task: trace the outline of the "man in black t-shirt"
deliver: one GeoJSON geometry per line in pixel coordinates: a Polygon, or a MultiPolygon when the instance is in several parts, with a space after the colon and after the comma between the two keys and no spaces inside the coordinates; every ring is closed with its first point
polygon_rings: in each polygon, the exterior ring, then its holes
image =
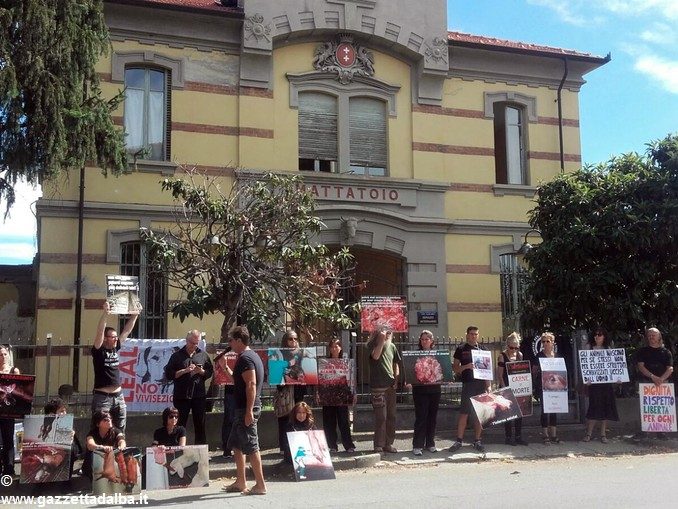
{"type": "Polygon", "coordinates": [[[236,464],[237,473],[235,482],[222,488],[227,492],[240,492],[246,495],[266,495],[266,490],[259,448],[257,422],[261,413],[261,390],[263,385],[264,371],[263,363],[257,354],[249,348],[250,335],[246,326],[236,326],[229,333],[229,343],[233,351],[239,355],[233,372],[234,386],[235,416],[227,445],[233,450],[236,464]],[[249,490],[246,483],[245,454],[249,460],[255,479],[255,483],[249,490]]]}
{"type": "Polygon", "coordinates": [[[107,326],[107,321],[110,314],[110,303],[104,302],[103,313],[99,321],[93,346],[91,352],[95,377],[93,395],[91,406],[92,415],[99,411],[110,413],[113,420],[113,426],[119,429],[124,433],[126,425],[126,407],[120,383],[119,364],[119,357],[118,352],[132,331],[141,310],[134,312],[127,321],[119,336],[114,328],[107,326]]]}

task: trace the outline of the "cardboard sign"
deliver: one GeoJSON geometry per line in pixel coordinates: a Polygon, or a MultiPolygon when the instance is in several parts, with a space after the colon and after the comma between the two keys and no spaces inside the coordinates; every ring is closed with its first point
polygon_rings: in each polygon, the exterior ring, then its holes
{"type": "Polygon", "coordinates": [[[402,352],[404,375],[405,381],[413,385],[433,385],[453,382],[453,373],[450,352],[446,350],[415,350],[402,352]]]}
{"type": "Polygon", "coordinates": [[[355,393],[355,363],[353,359],[335,359],[321,358],[317,360],[318,366],[318,377],[317,396],[318,404],[322,406],[349,406],[353,404],[355,393]]]}
{"type": "Polygon", "coordinates": [[[307,481],[316,480],[335,479],[335,475],[329,450],[323,430],[308,430],[308,431],[287,432],[289,448],[291,454],[296,481],[307,481]]]}
{"type": "Polygon", "coordinates": [[[472,349],[471,351],[473,366],[473,375],[476,380],[493,380],[492,359],[492,355],[491,351],[486,350],[472,349]]]}
{"type": "Polygon", "coordinates": [[[231,372],[234,369],[238,356],[235,352],[230,351],[226,353],[218,352],[214,360],[214,368],[213,383],[220,386],[227,385],[233,385],[234,383],[233,379],[226,370],[226,367],[230,368],[231,372]]]}
{"type": "Polygon", "coordinates": [[[585,384],[596,384],[625,382],[629,381],[625,349],[596,349],[594,350],[583,350],[579,351],[580,366],[582,375],[582,379],[585,384]]]}
{"type": "Polygon", "coordinates": [[[71,458],[71,449],[73,441],[73,415],[29,415],[24,418],[23,425],[23,441],[21,451],[21,470],[20,483],[27,484],[67,481],[69,477],[71,458]]]}
{"type": "Polygon", "coordinates": [[[178,446],[174,447],[158,446],[146,448],[146,488],[150,490],[155,489],[177,489],[209,486],[209,457],[207,445],[195,445],[191,446],[178,446]]]}
{"type": "Polygon", "coordinates": [[[107,291],[107,301],[110,307],[110,314],[124,314],[137,313],[141,308],[141,303],[139,297],[139,280],[138,276],[115,275],[106,275],[107,291]]]}
{"type": "Polygon", "coordinates": [[[111,494],[117,493],[134,494],[141,493],[141,452],[139,448],[128,447],[122,450],[116,449],[110,452],[94,451],[92,455],[92,468],[93,472],[92,483],[92,490],[94,495],[111,494]]]}
{"type": "Polygon", "coordinates": [[[540,366],[542,371],[541,376],[543,393],[542,396],[543,409],[544,413],[569,413],[568,396],[568,376],[564,358],[539,358],[540,366]]]}
{"type": "Polygon", "coordinates": [[[316,347],[308,348],[270,348],[268,351],[268,379],[270,385],[317,385],[318,381],[316,353],[316,347]]]}
{"type": "Polygon", "coordinates": [[[509,386],[513,392],[520,407],[523,417],[531,416],[533,412],[532,397],[533,393],[533,389],[531,369],[531,365],[530,361],[524,360],[520,361],[505,362],[505,368],[507,372],[509,386]]]}
{"type": "Polygon", "coordinates": [[[15,374],[0,374],[0,418],[15,418],[22,419],[27,415],[31,413],[35,381],[35,375],[15,374]]]}
{"type": "Polygon", "coordinates": [[[382,326],[387,327],[394,332],[408,332],[408,318],[407,303],[405,297],[393,296],[366,296],[361,298],[361,308],[360,319],[362,332],[370,333],[382,326]]]}
{"type": "Polygon", "coordinates": [[[470,398],[473,408],[480,423],[483,428],[496,424],[500,424],[523,417],[519,405],[512,391],[508,386],[489,393],[484,393],[470,398]]]}
{"type": "Polygon", "coordinates": [[[658,386],[654,384],[644,383],[639,383],[639,392],[642,432],[677,432],[676,415],[675,387],[673,383],[665,383],[658,386]]]}

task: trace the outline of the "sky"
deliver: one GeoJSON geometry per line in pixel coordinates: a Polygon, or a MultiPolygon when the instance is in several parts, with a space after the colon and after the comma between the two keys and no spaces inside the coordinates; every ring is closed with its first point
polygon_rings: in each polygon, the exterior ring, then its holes
{"type": "MultiPolygon", "coordinates": [[[[575,50],[603,57],[611,52],[612,61],[588,74],[580,93],[580,128],[583,164],[593,164],[606,161],[612,156],[630,152],[645,153],[646,143],[678,131],[678,0],[448,0],[448,29],[468,33],[575,50]]],[[[3,222],[0,215],[0,264],[30,264],[36,251],[35,201],[40,192],[24,185],[17,188],[17,201],[8,220],[3,222]]]]}

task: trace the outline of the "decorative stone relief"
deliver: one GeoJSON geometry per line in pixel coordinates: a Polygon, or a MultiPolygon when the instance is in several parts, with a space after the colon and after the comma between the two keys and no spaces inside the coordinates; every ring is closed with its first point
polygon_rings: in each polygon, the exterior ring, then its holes
{"type": "Polygon", "coordinates": [[[431,42],[426,44],[425,57],[426,62],[428,63],[432,60],[436,63],[448,61],[448,43],[446,39],[439,37],[434,37],[431,42]]]}
{"type": "Polygon", "coordinates": [[[246,17],[244,25],[245,36],[245,40],[248,40],[252,37],[256,38],[257,44],[262,38],[271,43],[271,23],[264,25],[264,17],[260,13],[256,13],[251,16],[246,17]]]}
{"type": "Polygon", "coordinates": [[[370,77],[374,75],[374,56],[369,50],[358,44],[354,44],[352,36],[345,34],[341,34],[337,41],[324,43],[316,47],[313,63],[314,69],[325,72],[336,73],[338,81],[345,85],[351,83],[356,76],[361,76],[370,77]]]}

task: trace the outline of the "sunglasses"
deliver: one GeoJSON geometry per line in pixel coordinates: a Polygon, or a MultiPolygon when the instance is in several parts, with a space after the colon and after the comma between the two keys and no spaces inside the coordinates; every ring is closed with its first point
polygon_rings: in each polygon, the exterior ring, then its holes
{"type": "Polygon", "coordinates": [[[178,415],[169,415],[169,419],[178,419],[178,415]]]}

